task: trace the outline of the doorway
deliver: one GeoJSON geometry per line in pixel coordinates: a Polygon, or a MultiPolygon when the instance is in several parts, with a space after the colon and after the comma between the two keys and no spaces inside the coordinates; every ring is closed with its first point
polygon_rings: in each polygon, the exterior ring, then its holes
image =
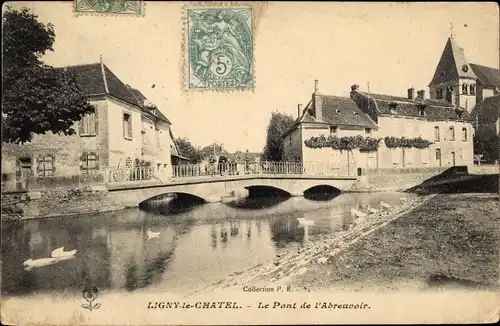
{"type": "Polygon", "coordinates": [[[30,157],[21,157],[16,160],[17,169],[16,170],[16,187],[19,189],[25,189],[27,183],[27,179],[33,174],[32,167],[32,161],[30,157]]]}

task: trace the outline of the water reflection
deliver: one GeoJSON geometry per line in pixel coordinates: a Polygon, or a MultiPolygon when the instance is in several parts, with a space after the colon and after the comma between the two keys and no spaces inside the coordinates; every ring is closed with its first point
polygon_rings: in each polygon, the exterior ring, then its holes
{"type": "MultiPolygon", "coordinates": [[[[110,289],[132,291],[144,288],[161,291],[183,291],[198,288],[207,283],[215,282],[233,272],[243,270],[259,264],[270,262],[274,259],[277,250],[292,249],[322,234],[338,232],[348,227],[353,220],[348,211],[355,206],[361,209],[368,204],[375,208],[382,201],[392,204],[399,202],[400,194],[345,194],[323,202],[294,197],[286,200],[275,198],[264,200],[275,204],[262,206],[255,198],[240,201],[246,209],[224,204],[194,205],[188,210],[169,214],[160,209],[147,212],[142,210],[132,209],[95,215],[37,220],[4,225],[2,235],[2,293],[8,296],[50,291],[65,291],[70,295],[79,295],[83,286],[96,286],[101,290],[110,289]],[[25,272],[22,265],[24,260],[49,257],[51,251],[62,246],[67,250],[78,249],[78,255],[73,259],[25,272]],[[297,217],[315,222],[310,226],[299,225],[297,217]],[[159,238],[148,239],[147,231],[160,232],[159,238]]],[[[162,203],[166,211],[174,209],[166,204],[162,203]]]]}

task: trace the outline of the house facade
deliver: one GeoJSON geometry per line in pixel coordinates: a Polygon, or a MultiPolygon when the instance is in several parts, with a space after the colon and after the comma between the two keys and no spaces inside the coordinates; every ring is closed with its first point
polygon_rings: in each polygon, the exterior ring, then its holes
{"type": "Polygon", "coordinates": [[[30,176],[43,177],[64,177],[78,175],[94,175],[104,167],[119,168],[138,166],[152,166],[170,176],[172,172],[171,159],[172,149],[176,150],[171,131],[171,123],[157,107],[148,101],[141,92],[122,82],[102,61],[100,63],[72,66],[63,68],[75,77],[78,85],[94,108],[94,112],[84,116],[82,120],[75,123],[74,128],[78,133],[70,136],[53,134],[49,132],[43,135],[36,135],[32,141],[21,145],[5,144],[2,150],[2,174],[13,174],[17,183],[22,182],[30,176]]]}
{"type": "Polygon", "coordinates": [[[444,100],[455,105],[466,108],[469,114],[476,104],[489,97],[498,95],[500,91],[500,69],[467,62],[464,49],[459,46],[452,35],[448,39],[432,79],[429,85],[431,99],[444,100]]]}
{"type": "Polygon", "coordinates": [[[424,167],[442,167],[458,165],[471,165],[473,161],[472,120],[468,112],[442,100],[424,99],[425,95],[421,90],[416,96],[414,89],[408,89],[408,98],[386,95],[362,93],[357,85],[352,85],[349,98],[320,95],[316,87],[311,100],[304,110],[299,107],[300,115],[293,127],[282,136],[283,148],[283,161],[335,163],[342,166],[351,166],[355,168],[401,168],[424,167]],[[336,149],[335,139],[352,143],[353,149],[336,149]]]}
{"type": "Polygon", "coordinates": [[[321,94],[318,89],[318,81],[315,81],[315,89],[311,99],[305,107],[298,105],[298,118],[295,124],[282,136],[283,154],[282,160],[290,162],[306,162],[333,163],[343,166],[353,166],[376,167],[376,152],[354,150],[348,151],[327,147],[309,146],[307,141],[315,137],[327,138],[332,137],[340,138],[345,137],[373,137],[376,133],[378,126],[368,115],[360,109],[352,99],[348,98],[321,94]]]}

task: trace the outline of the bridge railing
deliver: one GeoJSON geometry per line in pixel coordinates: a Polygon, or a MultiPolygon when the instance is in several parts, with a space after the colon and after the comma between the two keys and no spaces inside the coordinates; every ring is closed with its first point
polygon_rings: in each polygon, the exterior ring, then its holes
{"type": "Polygon", "coordinates": [[[154,166],[149,166],[145,167],[141,167],[119,168],[113,168],[111,167],[105,168],[104,177],[105,182],[117,182],[138,181],[142,181],[154,179],[156,172],[154,166]]]}
{"type": "Polygon", "coordinates": [[[290,162],[274,162],[265,161],[256,163],[236,163],[214,164],[205,164],[177,165],[173,166],[173,178],[205,176],[243,175],[272,174],[304,175],[343,176],[353,175],[355,173],[354,168],[350,169],[348,167],[333,163],[303,162],[304,163],[290,162]]]}
{"type": "Polygon", "coordinates": [[[161,180],[183,178],[234,176],[265,175],[295,175],[318,176],[350,176],[355,175],[356,171],[353,167],[343,166],[336,163],[304,162],[277,162],[263,161],[255,163],[235,163],[213,164],[198,164],[176,165],[172,166],[172,174],[167,176],[167,169],[157,170],[152,166],[144,167],[116,168],[109,167],[105,169],[104,177],[105,181],[109,183],[134,181],[161,180]]]}

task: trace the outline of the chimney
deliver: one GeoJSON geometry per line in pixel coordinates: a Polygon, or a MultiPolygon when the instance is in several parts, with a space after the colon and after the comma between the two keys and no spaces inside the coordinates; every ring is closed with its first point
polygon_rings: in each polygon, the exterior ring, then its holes
{"type": "Polygon", "coordinates": [[[417,98],[421,99],[425,99],[425,90],[421,90],[417,91],[417,98]]]}
{"type": "Polygon", "coordinates": [[[411,100],[415,99],[415,89],[413,88],[409,88],[408,91],[408,99],[413,99],[411,100]]]}
{"type": "Polygon", "coordinates": [[[322,119],[322,102],[323,100],[319,93],[318,88],[319,81],[316,79],[314,84],[315,86],[313,97],[314,105],[314,116],[316,119],[321,121],[322,119]]]}
{"type": "Polygon", "coordinates": [[[297,109],[298,118],[302,117],[301,116],[302,110],[303,110],[303,106],[302,104],[298,104],[297,109]]]}

